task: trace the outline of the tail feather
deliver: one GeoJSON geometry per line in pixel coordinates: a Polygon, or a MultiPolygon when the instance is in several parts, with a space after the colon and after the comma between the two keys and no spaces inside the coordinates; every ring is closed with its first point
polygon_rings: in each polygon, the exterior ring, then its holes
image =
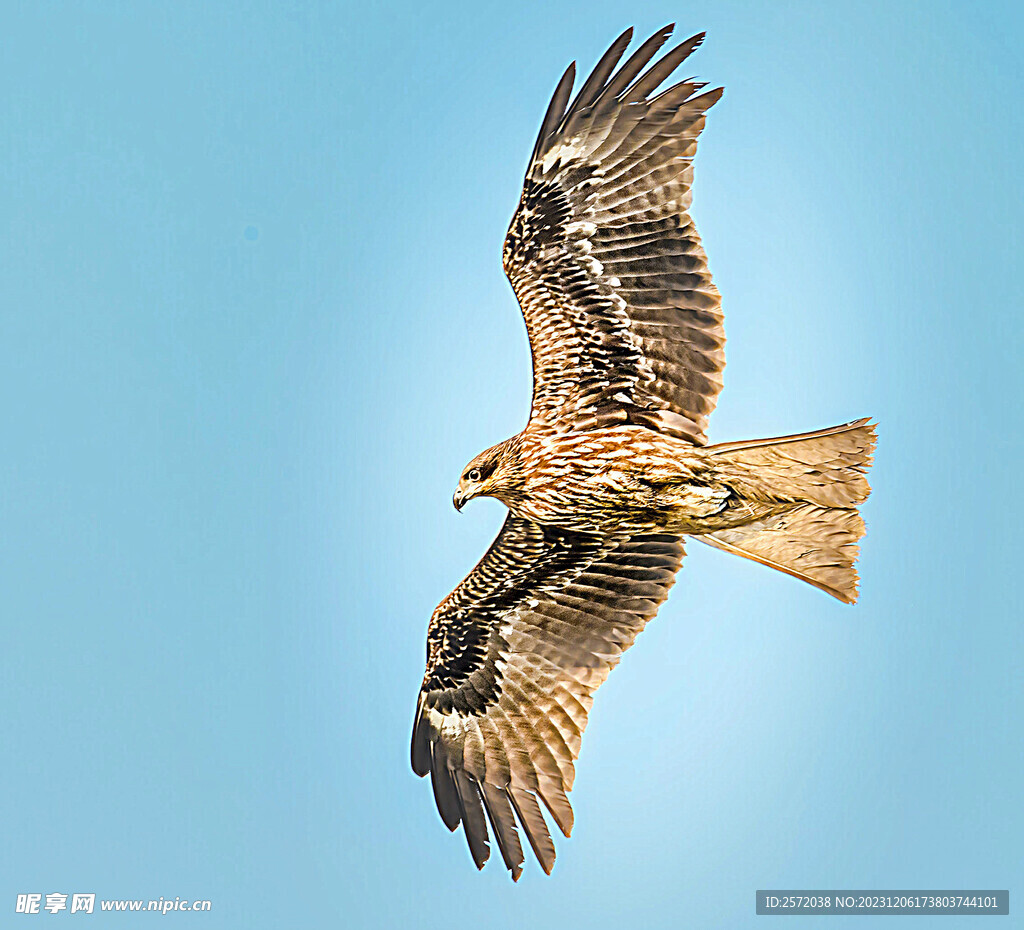
{"type": "Polygon", "coordinates": [[[826,508],[811,504],[797,504],[783,511],[748,524],[694,537],[707,544],[747,558],[801,579],[846,603],[854,603],[857,599],[858,575],[854,566],[859,551],[858,542],[865,530],[863,519],[855,509],[826,508]]]}
{"type": "Polygon", "coordinates": [[[721,444],[706,450],[717,458],[716,470],[737,495],[737,514],[744,508],[757,519],[695,537],[706,543],[798,577],[848,604],[856,601],[858,577],[854,566],[865,525],[856,507],[867,499],[871,489],[865,475],[871,464],[876,440],[875,426],[866,418],[825,430],[770,439],[721,444]]]}
{"type": "Polygon", "coordinates": [[[865,474],[872,462],[876,438],[875,426],[866,418],[828,429],[776,438],[714,445],[706,450],[721,460],[721,473],[731,479],[729,483],[744,498],[757,501],[772,500],[805,501],[828,507],[853,507],[867,499],[870,489],[865,474]]]}

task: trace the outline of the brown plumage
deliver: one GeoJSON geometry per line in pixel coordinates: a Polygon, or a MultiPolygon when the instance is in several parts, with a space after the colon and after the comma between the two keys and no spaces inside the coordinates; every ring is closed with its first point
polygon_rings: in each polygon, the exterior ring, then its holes
{"type": "Polygon", "coordinates": [[[428,632],[427,668],[413,725],[412,765],[418,775],[430,774],[438,810],[450,830],[462,824],[477,867],[489,858],[488,820],[506,866],[517,880],[525,858],[517,827],[521,827],[544,871],[550,872],[556,855],[542,806],[567,837],[574,821],[567,796],[594,692],[666,597],[682,561],[684,535],[788,573],[850,604],[856,599],[855,559],[864,524],[856,508],[870,493],[866,477],[876,437],[867,419],[803,435],[707,446],[705,429],[722,385],[725,340],[720,302],[689,210],[696,144],[708,110],[722,95],[690,80],[657,90],[704,37],[695,35],[647,67],[672,32],[669,26],[649,39],[616,71],[633,33],[628,29],[605,54],[570,105],[574,66],[561,79],[544,119],[504,248],[504,267],[523,311],[533,354],[534,390],[529,423],[523,432],[481,453],[465,468],[454,498],[457,509],[476,495],[494,496],[509,507],[509,517],[485,557],[435,611],[428,632]]]}

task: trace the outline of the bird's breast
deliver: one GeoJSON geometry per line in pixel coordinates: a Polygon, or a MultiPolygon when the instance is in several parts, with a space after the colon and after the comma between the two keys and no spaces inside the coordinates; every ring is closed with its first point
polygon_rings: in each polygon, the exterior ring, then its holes
{"type": "Polygon", "coordinates": [[[518,516],[583,532],[622,532],[655,531],[680,524],[681,516],[701,517],[719,510],[728,492],[703,480],[698,453],[691,447],[641,428],[619,429],[540,437],[524,444],[520,451],[523,478],[522,493],[507,504],[518,516]]]}

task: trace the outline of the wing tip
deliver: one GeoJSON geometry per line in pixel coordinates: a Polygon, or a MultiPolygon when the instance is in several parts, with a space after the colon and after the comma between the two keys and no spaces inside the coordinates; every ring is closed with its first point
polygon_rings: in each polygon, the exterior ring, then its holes
{"type": "Polygon", "coordinates": [[[461,807],[456,780],[452,770],[447,766],[447,755],[442,747],[434,741],[429,742],[431,784],[436,806],[443,822],[450,832],[455,832],[461,820],[461,807]]]}
{"type": "Polygon", "coordinates": [[[503,861],[515,882],[520,877],[525,859],[517,828],[510,796],[507,787],[498,787],[485,781],[479,785],[485,810],[503,861]]]}
{"type": "Polygon", "coordinates": [[[425,695],[421,692],[417,703],[410,749],[410,756],[411,766],[415,774],[420,777],[424,777],[431,769],[431,753],[429,736],[427,732],[428,724],[426,717],[423,711],[424,707],[425,695]]]}
{"type": "Polygon", "coordinates": [[[691,99],[695,102],[707,100],[707,104],[702,108],[706,111],[713,106],[724,96],[725,90],[725,86],[720,86],[691,99]]]}
{"type": "Polygon", "coordinates": [[[510,786],[508,790],[509,799],[537,860],[545,874],[551,875],[556,857],[556,851],[546,822],[543,816],[536,794],[521,788],[510,786]]]}
{"type": "Polygon", "coordinates": [[[490,855],[490,845],[482,797],[477,781],[462,769],[458,769],[453,773],[463,828],[471,856],[478,869],[482,870],[490,855]]]}

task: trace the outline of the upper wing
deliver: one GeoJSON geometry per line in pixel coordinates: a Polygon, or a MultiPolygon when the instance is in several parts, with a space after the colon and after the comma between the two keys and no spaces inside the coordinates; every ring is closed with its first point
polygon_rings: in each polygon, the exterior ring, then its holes
{"type": "Polygon", "coordinates": [[[573,63],[560,81],[545,117],[526,176],[521,200],[504,242],[504,267],[523,310],[533,355],[534,383],[531,417],[560,430],[579,430],[625,422],[637,423],[702,445],[707,421],[721,389],[725,339],[719,295],[712,281],[698,234],[687,212],[691,204],[692,164],[706,112],[721,96],[722,88],[695,95],[705,85],[686,80],[654,96],[656,89],[702,41],[703,33],[687,40],[643,71],[671,33],[671,25],[648,39],[617,72],[613,72],[633,33],[628,29],[610,48],[566,110],[576,71],[573,63]]]}
{"type": "Polygon", "coordinates": [[[427,666],[416,713],[412,742],[412,766],[417,775],[431,774],[436,806],[451,831],[462,821],[473,858],[480,868],[490,855],[485,810],[503,858],[516,880],[525,859],[516,826],[517,817],[545,872],[551,872],[556,852],[538,800],[542,801],[563,833],[569,835],[574,817],[567,798],[593,694],[666,597],[684,554],[680,538],[664,534],[608,539],[547,527],[509,515],[497,539],[474,570],[436,609],[429,628],[427,666]]]}

